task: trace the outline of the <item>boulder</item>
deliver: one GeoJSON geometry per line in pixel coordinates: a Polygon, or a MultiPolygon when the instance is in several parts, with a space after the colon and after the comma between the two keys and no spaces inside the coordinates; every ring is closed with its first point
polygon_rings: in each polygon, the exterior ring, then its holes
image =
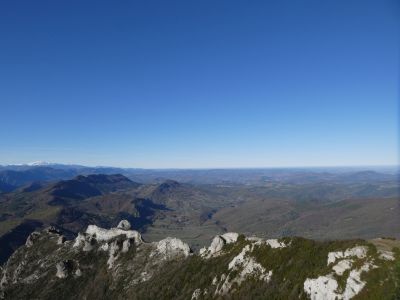
{"type": "Polygon", "coordinates": [[[131,225],[129,221],[125,220],[121,220],[118,225],[117,228],[120,229],[125,230],[129,230],[131,229],[131,225]]]}
{"type": "Polygon", "coordinates": [[[189,245],[185,243],[182,240],[175,238],[168,237],[156,243],[156,250],[152,255],[153,257],[156,253],[157,254],[161,255],[164,259],[169,259],[178,256],[182,256],[187,257],[190,253],[190,249],[189,245]]]}
{"type": "Polygon", "coordinates": [[[225,244],[228,244],[236,242],[238,238],[239,234],[234,232],[230,232],[222,235],[218,235],[214,237],[211,243],[211,244],[208,248],[204,248],[200,249],[200,255],[203,257],[208,258],[215,255],[220,252],[225,244]]]}

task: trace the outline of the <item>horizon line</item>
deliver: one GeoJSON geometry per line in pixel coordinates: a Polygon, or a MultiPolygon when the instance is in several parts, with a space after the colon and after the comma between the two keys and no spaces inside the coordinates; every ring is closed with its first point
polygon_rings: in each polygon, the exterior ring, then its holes
{"type": "Polygon", "coordinates": [[[101,165],[89,165],[77,163],[51,162],[44,162],[43,160],[43,164],[23,163],[0,164],[1,167],[13,167],[11,166],[20,167],[50,167],[55,165],[70,166],[93,168],[111,168],[128,169],[151,170],[237,170],[266,169],[284,169],[307,168],[314,168],[316,169],[323,168],[383,168],[387,167],[394,168],[400,168],[400,163],[394,164],[379,164],[337,165],[309,165],[287,166],[261,166],[257,167],[253,166],[243,166],[221,167],[216,166],[210,167],[139,167],[123,166],[101,165]]]}

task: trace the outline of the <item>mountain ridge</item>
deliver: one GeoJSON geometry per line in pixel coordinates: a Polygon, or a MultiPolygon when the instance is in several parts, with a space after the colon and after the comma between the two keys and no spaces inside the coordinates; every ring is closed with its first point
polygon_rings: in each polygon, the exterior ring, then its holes
{"type": "Polygon", "coordinates": [[[28,298],[56,299],[112,299],[116,298],[149,299],[263,299],[272,297],[306,299],[394,299],[400,295],[400,245],[400,241],[380,239],[373,241],[356,240],[319,242],[295,237],[276,239],[264,239],[231,233],[215,236],[210,246],[195,253],[190,249],[189,245],[176,238],[168,237],[156,242],[144,242],[139,232],[131,229],[128,221],[121,221],[116,228],[104,229],[91,224],[72,241],[66,241],[56,229],[50,228],[31,234],[24,245],[12,255],[3,268],[0,289],[2,299],[28,298]],[[380,285],[376,278],[386,279],[380,285]]]}

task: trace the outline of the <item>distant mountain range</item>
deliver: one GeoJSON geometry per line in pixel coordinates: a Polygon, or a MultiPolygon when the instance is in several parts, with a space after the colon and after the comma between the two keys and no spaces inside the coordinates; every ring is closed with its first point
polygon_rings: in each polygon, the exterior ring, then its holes
{"type": "Polygon", "coordinates": [[[43,162],[34,162],[34,163],[22,165],[16,165],[0,166],[0,192],[9,192],[24,185],[34,182],[48,182],[66,179],[70,179],[78,175],[99,174],[121,174],[135,181],[144,183],[161,182],[170,179],[181,182],[197,184],[240,184],[263,185],[273,182],[283,182],[297,184],[327,182],[340,182],[347,183],[368,182],[372,183],[397,180],[399,175],[398,168],[394,167],[369,168],[310,168],[254,169],[210,169],[206,170],[194,169],[181,170],[177,169],[141,169],[125,168],[103,167],[89,167],[77,165],[71,165],[43,162]]]}

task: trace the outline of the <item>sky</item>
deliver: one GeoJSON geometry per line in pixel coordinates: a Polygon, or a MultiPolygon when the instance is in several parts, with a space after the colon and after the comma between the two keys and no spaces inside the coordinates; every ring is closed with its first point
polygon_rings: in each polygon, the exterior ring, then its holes
{"type": "Polygon", "coordinates": [[[89,165],[152,168],[180,168],[387,165],[398,165],[400,5],[397,0],[257,1],[187,1],[122,1],[40,1],[13,1],[0,1],[0,164],[26,163],[38,160],[89,165]]]}

